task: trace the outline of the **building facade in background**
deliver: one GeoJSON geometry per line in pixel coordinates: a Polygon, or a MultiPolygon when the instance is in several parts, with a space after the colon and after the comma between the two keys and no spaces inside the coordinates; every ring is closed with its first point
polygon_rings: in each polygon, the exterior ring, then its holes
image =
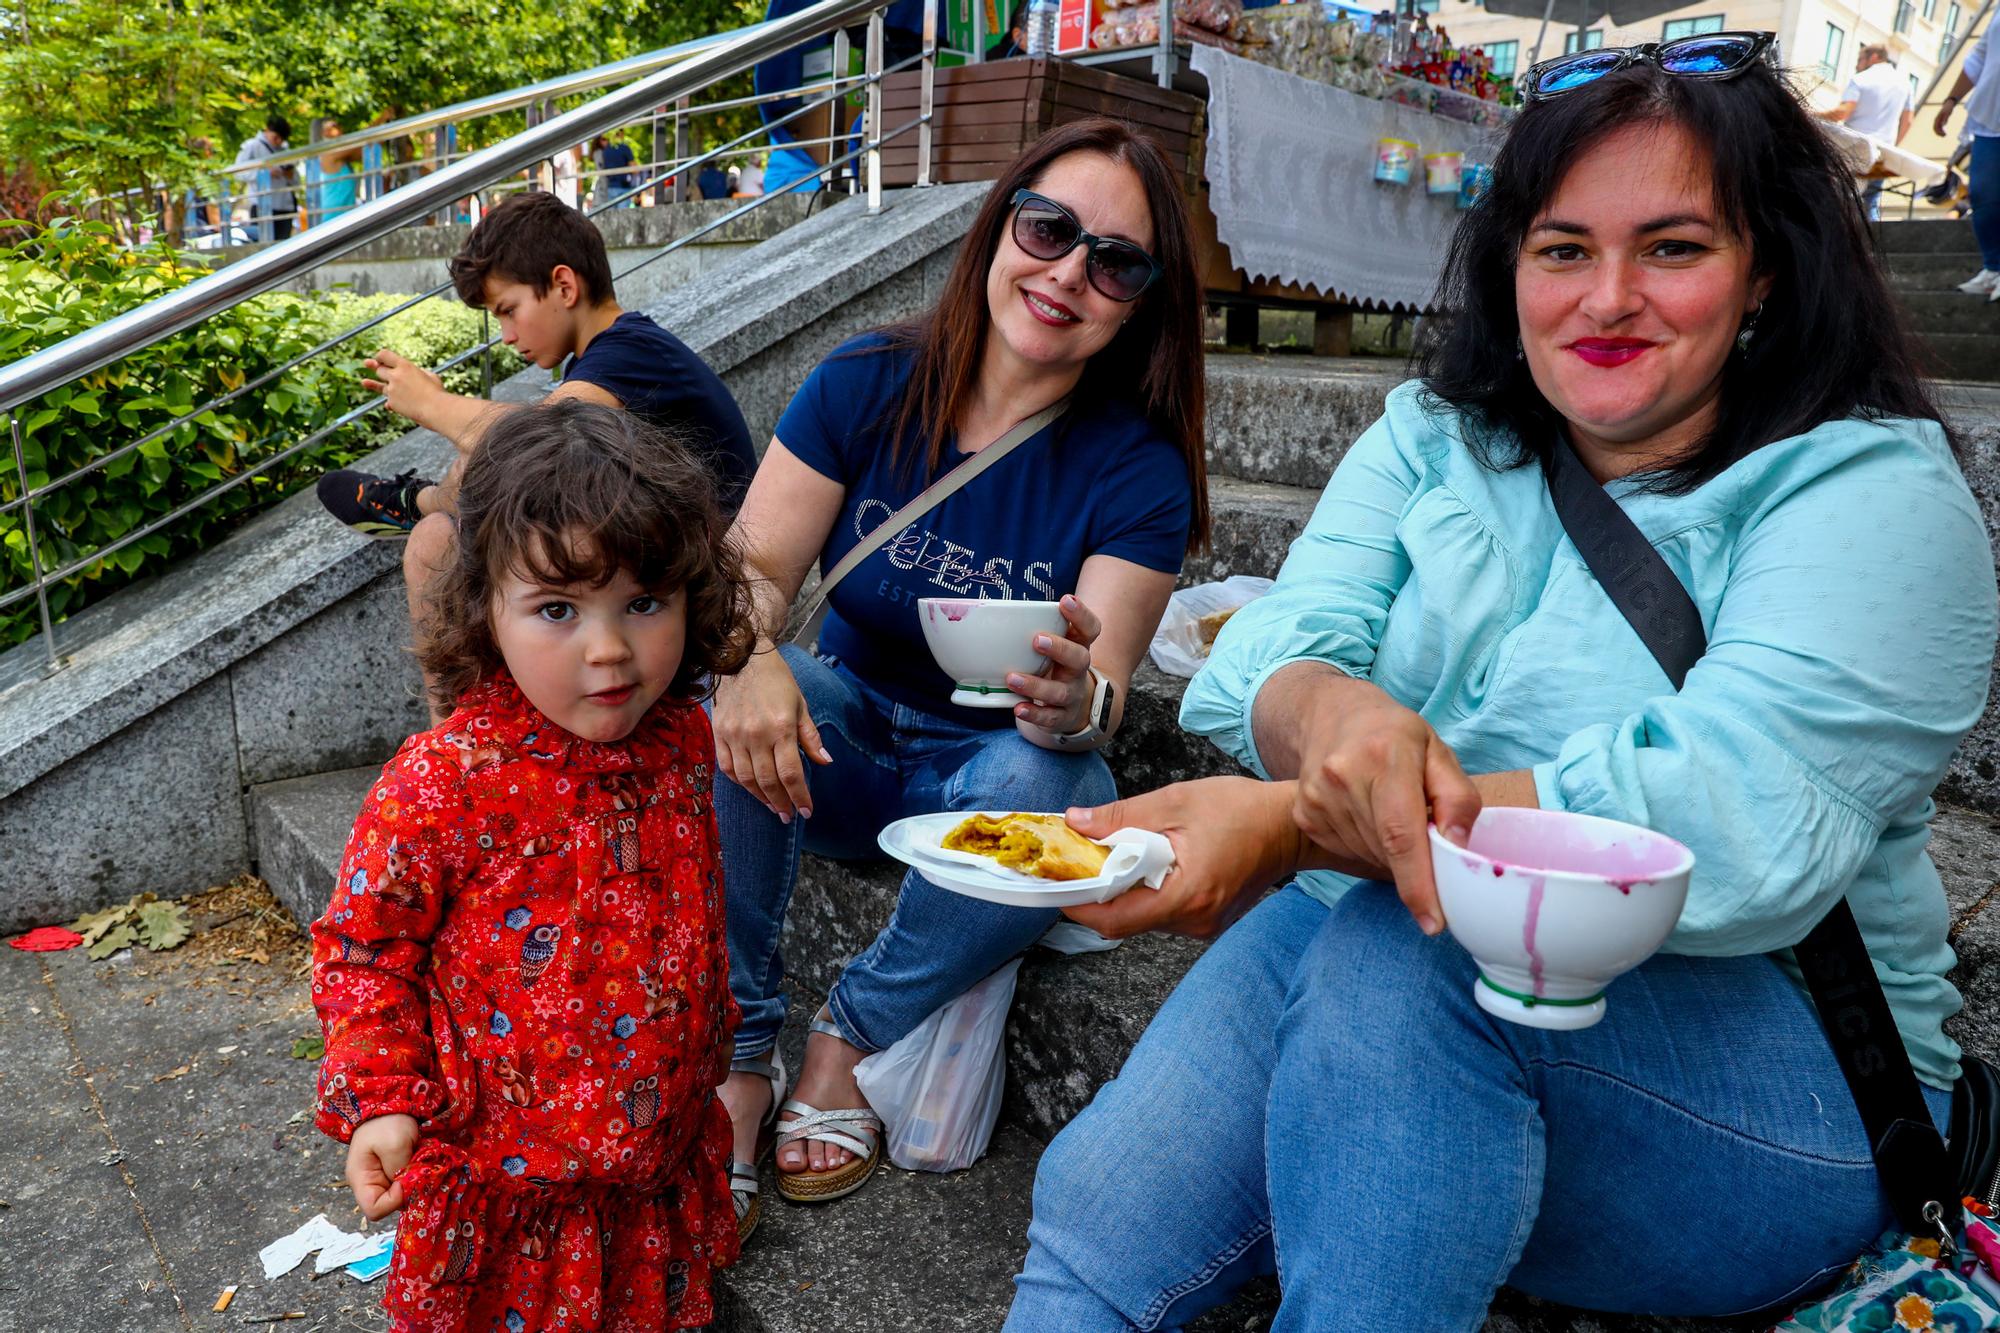
{"type": "MultiPolygon", "coordinates": [[[[1922,99],[1942,61],[1950,52],[1951,35],[1965,33],[1979,4],[1948,0],[1729,0],[1689,5],[1638,25],[1618,26],[1601,19],[1579,34],[1575,22],[1577,0],[1556,0],[1554,14],[1541,41],[1540,59],[1584,48],[1628,46],[1723,30],[1770,30],[1779,34],[1781,58],[1814,108],[1833,107],[1851,75],[1861,45],[1877,41],[1887,46],[1898,73],[1908,80],[1917,98],[1922,99]]],[[[1494,62],[1495,72],[1524,72],[1535,59],[1540,20],[1488,13],[1477,0],[1421,0],[1434,24],[1443,24],[1458,47],[1481,46],[1494,62]]],[[[1932,95],[1929,110],[1920,109],[1907,146],[1922,153],[1931,117],[1949,84],[1932,95]]]]}

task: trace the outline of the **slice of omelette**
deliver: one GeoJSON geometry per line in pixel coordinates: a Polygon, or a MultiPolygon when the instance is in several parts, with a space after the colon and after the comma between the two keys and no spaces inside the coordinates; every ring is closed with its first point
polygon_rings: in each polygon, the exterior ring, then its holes
{"type": "Polygon", "coordinates": [[[975,814],[964,820],[941,841],[943,848],[990,857],[1004,866],[1039,878],[1062,881],[1094,878],[1101,873],[1110,850],[1076,833],[1060,816],[1014,813],[998,818],[975,814]]]}

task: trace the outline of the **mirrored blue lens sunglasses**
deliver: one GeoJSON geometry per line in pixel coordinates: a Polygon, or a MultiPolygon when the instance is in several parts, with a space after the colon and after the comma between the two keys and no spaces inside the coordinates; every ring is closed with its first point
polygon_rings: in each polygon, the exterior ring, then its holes
{"type": "Polygon", "coordinates": [[[1739,31],[1702,34],[1663,43],[1651,43],[1625,48],[1602,48],[1577,52],[1537,63],[1529,70],[1524,86],[1525,101],[1532,103],[1569,93],[1638,62],[1649,63],[1676,77],[1723,81],[1743,73],[1775,46],[1776,33],[1739,31]]]}

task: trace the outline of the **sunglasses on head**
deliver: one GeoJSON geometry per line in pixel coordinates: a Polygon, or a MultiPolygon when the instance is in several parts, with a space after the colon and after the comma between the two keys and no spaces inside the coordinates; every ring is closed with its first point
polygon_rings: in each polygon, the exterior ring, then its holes
{"type": "Polygon", "coordinates": [[[1088,232],[1062,204],[1023,188],[1011,197],[1014,210],[1011,233],[1015,245],[1034,259],[1056,261],[1081,245],[1086,247],[1085,274],[1093,289],[1116,302],[1134,302],[1161,273],[1160,264],[1144,250],[1128,241],[1099,237],[1088,232]]]}
{"type": "Polygon", "coordinates": [[[1530,104],[1572,92],[1635,63],[1648,63],[1675,77],[1709,80],[1727,80],[1745,72],[1775,44],[1776,33],[1743,31],[1702,34],[1664,43],[1581,51],[1537,63],[1529,70],[1524,86],[1525,100],[1530,104]]]}

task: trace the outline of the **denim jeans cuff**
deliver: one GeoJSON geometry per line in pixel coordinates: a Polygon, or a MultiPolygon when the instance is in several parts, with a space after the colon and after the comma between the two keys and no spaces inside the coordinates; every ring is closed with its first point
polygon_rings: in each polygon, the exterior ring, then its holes
{"type": "Polygon", "coordinates": [[[747,1048],[740,1031],[732,1051],[732,1059],[748,1059],[761,1060],[768,1059],[777,1047],[778,1036],[774,1034],[767,1039],[760,1036],[754,1036],[748,1039],[752,1045],[747,1048]]]}
{"type": "Polygon", "coordinates": [[[884,1049],[863,1036],[841,999],[841,983],[837,982],[827,999],[826,1006],[833,1025],[840,1030],[844,1040],[866,1053],[872,1054],[884,1049]]]}

